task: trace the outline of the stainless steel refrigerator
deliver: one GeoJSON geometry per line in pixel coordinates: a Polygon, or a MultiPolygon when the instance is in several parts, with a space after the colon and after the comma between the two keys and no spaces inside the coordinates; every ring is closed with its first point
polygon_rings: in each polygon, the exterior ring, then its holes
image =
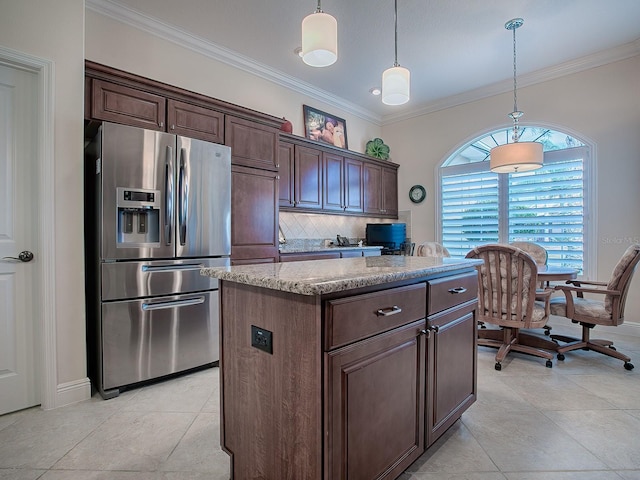
{"type": "Polygon", "coordinates": [[[231,154],[229,147],[161,132],[103,122],[85,149],[85,235],[88,361],[89,374],[95,387],[105,399],[117,396],[123,389],[143,382],[214,363],[219,360],[218,325],[218,281],[199,274],[201,267],[229,265],[230,250],[231,154]]]}

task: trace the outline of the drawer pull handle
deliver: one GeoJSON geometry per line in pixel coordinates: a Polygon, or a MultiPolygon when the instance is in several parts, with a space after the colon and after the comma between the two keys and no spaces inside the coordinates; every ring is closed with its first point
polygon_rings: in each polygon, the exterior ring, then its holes
{"type": "Polygon", "coordinates": [[[456,294],[461,294],[466,292],[468,290],[464,287],[455,287],[457,288],[452,288],[448,290],[449,293],[456,294]]]}
{"type": "Polygon", "coordinates": [[[384,309],[378,309],[375,313],[379,316],[389,316],[397,314],[402,312],[402,309],[395,305],[391,307],[384,309]]]}

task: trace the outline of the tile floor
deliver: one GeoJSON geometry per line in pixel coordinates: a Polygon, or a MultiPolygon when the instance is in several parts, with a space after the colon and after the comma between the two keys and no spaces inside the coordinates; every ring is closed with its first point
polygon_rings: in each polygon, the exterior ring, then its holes
{"type": "MultiPolygon", "coordinates": [[[[495,349],[479,348],[478,400],[446,434],[401,476],[401,480],[640,480],[640,338],[606,334],[624,351],[634,357],[637,368],[631,372],[624,370],[621,362],[590,352],[567,353],[565,362],[555,362],[552,369],[545,368],[543,360],[517,354],[505,360],[501,373],[493,370],[495,349]]],[[[82,403],[50,411],[35,408],[0,417],[0,479],[35,480],[229,480],[229,459],[219,446],[219,420],[218,369],[214,368],[124,393],[115,399],[103,401],[96,397],[82,403]]],[[[567,331],[576,327],[555,324],[555,332],[567,331]]]]}

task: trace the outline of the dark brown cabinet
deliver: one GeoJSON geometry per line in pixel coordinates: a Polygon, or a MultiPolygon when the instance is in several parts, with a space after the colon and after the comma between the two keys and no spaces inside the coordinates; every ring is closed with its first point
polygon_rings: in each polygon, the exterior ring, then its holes
{"type": "Polygon", "coordinates": [[[278,247],[278,192],[279,182],[277,172],[236,166],[232,166],[232,226],[231,237],[232,247],[231,258],[232,264],[261,263],[278,261],[279,256],[278,247]]]}
{"type": "Polygon", "coordinates": [[[279,168],[280,204],[281,207],[294,207],[294,180],[293,176],[295,159],[294,154],[294,145],[289,143],[279,142],[279,154],[278,158],[279,168]]]}
{"type": "Polygon", "coordinates": [[[252,478],[258,475],[265,479],[300,478],[315,480],[389,480],[398,478],[475,400],[476,378],[475,310],[477,303],[477,272],[467,267],[442,274],[414,279],[414,283],[386,285],[315,295],[305,295],[225,281],[221,285],[222,376],[222,446],[232,457],[232,479],[252,478]],[[250,345],[251,324],[272,332],[273,353],[262,352],[250,345]]]}
{"type": "Polygon", "coordinates": [[[114,83],[93,79],[91,86],[92,91],[91,100],[91,118],[130,125],[153,130],[165,131],[166,98],[156,94],[114,83]]]}
{"type": "Polygon", "coordinates": [[[199,106],[175,100],[169,99],[167,102],[167,132],[188,137],[216,143],[224,143],[224,115],[217,111],[199,106]]]}
{"type": "Polygon", "coordinates": [[[427,377],[426,424],[426,437],[427,447],[437,440],[475,400],[477,391],[476,378],[476,349],[477,325],[474,312],[477,305],[477,274],[471,273],[427,282],[428,288],[428,306],[427,329],[429,336],[427,351],[427,364],[429,368],[427,377]]]}
{"type": "Polygon", "coordinates": [[[362,161],[354,158],[345,157],[344,166],[344,212],[361,213],[364,211],[363,178],[363,172],[364,166],[362,161]]]}
{"type": "Polygon", "coordinates": [[[232,151],[232,164],[275,171],[278,169],[278,129],[262,125],[251,121],[227,115],[225,121],[225,144],[231,147],[232,151]]]}
{"type": "Polygon", "coordinates": [[[283,210],[316,211],[395,218],[398,214],[397,183],[397,165],[383,166],[380,161],[352,152],[343,152],[338,149],[318,144],[307,139],[295,138],[290,135],[281,135],[279,154],[280,168],[280,205],[283,210]]]}
{"type": "Polygon", "coordinates": [[[323,180],[324,184],[323,193],[323,210],[344,211],[345,207],[344,200],[344,157],[331,153],[323,152],[323,180]]]}
{"type": "Polygon", "coordinates": [[[329,446],[328,479],[395,479],[415,461],[424,451],[424,365],[425,337],[418,333],[425,325],[421,320],[327,354],[327,371],[329,378],[329,390],[326,409],[328,418],[329,446]]]}
{"type": "Polygon", "coordinates": [[[397,218],[398,212],[397,183],[397,170],[394,168],[385,167],[375,164],[366,164],[364,168],[364,213],[393,217],[397,218]]]}
{"type": "Polygon", "coordinates": [[[296,145],[295,150],[294,173],[294,206],[299,208],[312,209],[322,209],[322,204],[323,178],[322,159],[322,152],[318,150],[298,145],[296,145]]]}

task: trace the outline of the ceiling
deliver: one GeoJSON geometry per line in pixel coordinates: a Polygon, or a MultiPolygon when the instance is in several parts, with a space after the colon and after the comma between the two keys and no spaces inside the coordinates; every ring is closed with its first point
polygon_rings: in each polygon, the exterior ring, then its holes
{"type": "Polygon", "coordinates": [[[371,87],[380,86],[382,72],[394,63],[394,0],[323,0],[322,9],[336,18],[338,23],[338,62],[322,69],[307,66],[293,51],[301,45],[301,20],[317,6],[316,0],[128,0],[86,0],[86,7],[116,17],[123,15],[132,23],[140,22],[151,31],[162,31],[169,37],[194,38],[249,70],[380,124],[461,103],[512,89],[513,59],[512,33],[504,28],[505,22],[516,17],[524,18],[524,24],[517,32],[517,65],[519,86],[640,54],[640,0],[398,0],[398,62],[411,71],[411,100],[403,106],[387,106],[368,92],[371,87]]]}

